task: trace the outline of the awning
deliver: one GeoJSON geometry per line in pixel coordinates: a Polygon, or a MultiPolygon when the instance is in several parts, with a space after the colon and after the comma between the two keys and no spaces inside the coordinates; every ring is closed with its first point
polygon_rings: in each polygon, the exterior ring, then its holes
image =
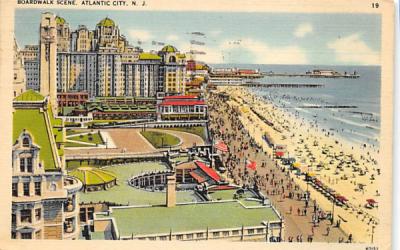
{"type": "Polygon", "coordinates": [[[286,154],[282,151],[277,151],[279,152],[275,152],[275,155],[279,157],[285,156],[283,155],[286,154]]]}
{"type": "Polygon", "coordinates": [[[366,199],[367,203],[372,204],[379,203],[373,199],[367,199],[367,201],[366,199]]]}
{"type": "Polygon", "coordinates": [[[218,182],[221,180],[220,176],[211,168],[207,166],[204,162],[196,161],[195,160],[195,164],[206,174],[214,180],[218,182]]]}
{"type": "Polygon", "coordinates": [[[189,171],[189,175],[193,177],[198,183],[202,183],[206,181],[205,179],[193,171],[191,171],[190,173],[189,171]]]}

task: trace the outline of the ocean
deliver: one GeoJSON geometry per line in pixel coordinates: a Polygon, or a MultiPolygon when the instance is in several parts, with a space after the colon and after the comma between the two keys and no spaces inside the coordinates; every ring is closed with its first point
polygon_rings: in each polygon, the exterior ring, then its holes
{"type": "Polygon", "coordinates": [[[317,69],[325,69],[334,70],[342,73],[346,72],[351,73],[355,71],[361,76],[355,79],[345,78],[319,78],[297,77],[265,77],[254,81],[264,83],[303,83],[324,84],[323,88],[249,88],[253,93],[270,101],[275,105],[311,122],[317,122],[319,127],[324,128],[337,136],[354,144],[360,145],[367,144],[375,147],[379,147],[380,126],[380,101],[381,79],[381,70],[380,66],[333,66],[311,65],[239,65],[220,64],[211,66],[218,67],[233,67],[251,69],[258,69],[263,72],[286,73],[303,73],[317,69]],[[334,106],[338,105],[345,106],[354,106],[354,108],[308,108],[303,106],[311,106],[313,105],[334,106]]]}

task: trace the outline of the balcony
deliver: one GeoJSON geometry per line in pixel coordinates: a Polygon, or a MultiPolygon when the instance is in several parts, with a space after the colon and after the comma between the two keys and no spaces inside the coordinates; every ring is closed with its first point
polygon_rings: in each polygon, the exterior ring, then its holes
{"type": "Polygon", "coordinates": [[[65,189],[69,192],[67,193],[70,194],[78,192],[82,187],[82,183],[76,178],[69,176],[65,176],[64,179],[64,185],[65,189]]]}

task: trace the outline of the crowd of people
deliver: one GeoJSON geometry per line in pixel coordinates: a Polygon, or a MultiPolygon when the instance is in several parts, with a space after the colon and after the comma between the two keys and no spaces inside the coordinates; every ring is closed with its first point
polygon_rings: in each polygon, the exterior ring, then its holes
{"type": "Polygon", "coordinates": [[[285,241],[292,242],[303,242],[303,235],[307,235],[307,242],[312,242],[315,240],[327,242],[344,242],[345,235],[336,224],[334,233],[328,232],[324,232],[323,227],[329,226],[331,229],[331,223],[328,219],[327,213],[320,208],[315,200],[311,200],[309,193],[301,189],[295,182],[293,178],[290,174],[290,169],[283,166],[270,154],[264,151],[260,145],[251,137],[249,132],[239,119],[239,110],[225,102],[216,94],[211,94],[208,99],[210,122],[209,128],[214,140],[223,140],[228,146],[228,152],[222,154],[223,161],[227,170],[227,178],[232,179],[235,184],[242,186],[248,186],[252,187],[257,186],[267,197],[278,210],[284,218],[285,222],[285,241]],[[252,169],[246,166],[248,161],[256,161],[256,169],[252,169]]]}

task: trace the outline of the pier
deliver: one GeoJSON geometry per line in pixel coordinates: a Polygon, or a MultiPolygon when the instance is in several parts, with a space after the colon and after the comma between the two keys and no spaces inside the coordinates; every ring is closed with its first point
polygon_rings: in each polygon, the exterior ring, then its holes
{"type": "Polygon", "coordinates": [[[313,108],[317,109],[330,108],[338,108],[342,109],[353,108],[358,108],[358,106],[350,105],[306,105],[302,106],[299,106],[299,108],[313,108]]]}
{"type": "Polygon", "coordinates": [[[245,83],[238,86],[253,87],[274,88],[320,88],[324,87],[324,84],[320,84],[302,83],[273,83],[275,84],[259,83],[256,82],[252,83],[245,83]]]}

